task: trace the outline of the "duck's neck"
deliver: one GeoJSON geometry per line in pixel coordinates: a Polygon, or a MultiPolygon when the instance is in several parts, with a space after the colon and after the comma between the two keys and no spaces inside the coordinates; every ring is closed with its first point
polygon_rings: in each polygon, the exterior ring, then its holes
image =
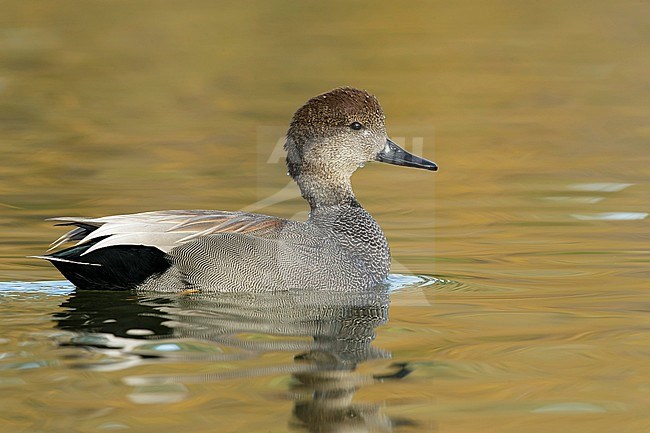
{"type": "Polygon", "coordinates": [[[336,178],[332,177],[324,178],[321,176],[315,175],[308,172],[302,172],[295,179],[301,191],[302,197],[309,202],[311,208],[315,209],[323,207],[338,206],[360,206],[353,193],[349,177],[340,177],[336,178]]]}

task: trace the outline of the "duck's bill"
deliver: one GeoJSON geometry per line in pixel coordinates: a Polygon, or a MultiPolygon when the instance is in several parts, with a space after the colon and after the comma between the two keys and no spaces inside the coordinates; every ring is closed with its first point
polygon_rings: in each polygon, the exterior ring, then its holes
{"type": "Polygon", "coordinates": [[[419,157],[408,152],[389,139],[387,139],[384,149],[377,154],[376,160],[382,162],[402,166],[418,168],[435,171],[439,168],[435,163],[426,159],[419,157]]]}

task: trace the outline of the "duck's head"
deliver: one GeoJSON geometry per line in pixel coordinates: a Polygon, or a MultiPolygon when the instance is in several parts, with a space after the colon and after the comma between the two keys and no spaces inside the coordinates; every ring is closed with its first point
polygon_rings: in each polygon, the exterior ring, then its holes
{"type": "Polygon", "coordinates": [[[397,165],[434,170],[438,170],[435,163],[409,153],[390,140],[386,133],[384,113],[376,97],[363,90],[347,87],[342,87],[312,98],[296,111],[290,125],[285,146],[289,174],[295,179],[305,175],[318,177],[335,181],[349,178],[356,169],[371,161],[379,161],[397,165]]]}

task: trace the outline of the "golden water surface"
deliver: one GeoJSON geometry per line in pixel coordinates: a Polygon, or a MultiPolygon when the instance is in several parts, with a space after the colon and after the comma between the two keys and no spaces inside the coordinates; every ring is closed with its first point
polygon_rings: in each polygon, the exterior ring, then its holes
{"type": "Polygon", "coordinates": [[[284,2],[4,0],[0,8],[0,432],[286,432],[613,432],[650,432],[650,267],[649,250],[650,108],[650,4],[640,1],[284,2]],[[94,216],[162,209],[242,209],[304,219],[306,208],[286,175],[281,149],[283,133],[295,108],[312,96],[341,85],[362,87],[377,95],[387,115],[388,132],[397,142],[440,164],[437,174],[371,163],[353,177],[356,196],[381,224],[391,244],[394,262],[388,293],[349,299],[291,296],[158,297],[121,293],[76,293],[49,264],[25,256],[41,254],[62,231],[43,219],[55,216],[94,216]]]}

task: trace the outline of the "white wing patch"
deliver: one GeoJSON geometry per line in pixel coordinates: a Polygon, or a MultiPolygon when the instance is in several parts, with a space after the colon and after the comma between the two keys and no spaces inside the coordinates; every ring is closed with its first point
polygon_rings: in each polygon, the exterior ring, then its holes
{"type": "Polygon", "coordinates": [[[82,256],[98,249],[119,245],[138,245],[154,247],[166,253],[175,247],[201,237],[219,233],[246,233],[261,235],[277,229],[283,224],[284,220],[252,213],[198,210],[192,211],[173,210],[92,218],[64,217],[51,219],[65,225],[75,225],[76,227],[52,243],[51,250],[68,241],[77,241],[76,246],[98,239],[103,238],[82,254],[82,256]]]}

